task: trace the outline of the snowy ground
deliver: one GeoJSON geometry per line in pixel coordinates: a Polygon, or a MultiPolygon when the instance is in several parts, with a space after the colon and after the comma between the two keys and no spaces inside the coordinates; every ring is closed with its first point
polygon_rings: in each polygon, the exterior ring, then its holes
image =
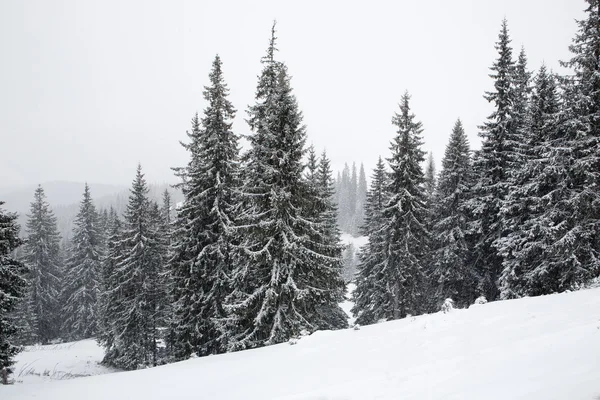
{"type": "Polygon", "coordinates": [[[14,373],[11,377],[19,384],[22,383],[26,384],[75,378],[109,373],[115,371],[98,364],[103,358],[103,350],[97,344],[95,340],[83,340],[83,341],[43,346],[29,346],[17,356],[16,363],[13,367],[14,373]]]}
{"type": "Polygon", "coordinates": [[[348,316],[348,321],[351,326],[355,323],[355,319],[352,315],[351,310],[354,304],[351,300],[351,296],[356,286],[354,283],[347,284],[346,301],[339,303],[341,307],[348,316]]]}
{"type": "Polygon", "coordinates": [[[440,313],[335,332],[318,332],[302,339],[295,345],[283,344],[254,350],[195,359],[152,369],[57,381],[20,384],[0,388],[0,400],[44,399],[49,400],[74,400],[127,399],[131,400],[174,399],[314,400],[371,399],[389,400],[408,399],[481,399],[524,400],[583,399],[594,400],[600,398],[600,288],[571,293],[478,305],[466,310],[454,310],[447,314],[440,313]]]}
{"type": "Polygon", "coordinates": [[[362,246],[368,242],[368,237],[366,236],[353,237],[353,236],[347,233],[342,233],[340,239],[341,237],[341,241],[345,244],[353,244],[356,251],[362,246]]]}

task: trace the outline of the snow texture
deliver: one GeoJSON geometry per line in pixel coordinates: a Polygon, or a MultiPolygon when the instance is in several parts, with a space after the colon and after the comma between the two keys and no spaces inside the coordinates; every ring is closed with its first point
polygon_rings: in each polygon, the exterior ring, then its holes
{"type": "MultiPolygon", "coordinates": [[[[358,330],[320,331],[301,339],[293,347],[286,343],[253,350],[199,358],[150,369],[45,383],[19,384],[0,388],[2,400],[43,399],[47,400],[154,399],[232,399],[257,400],[378,399],[382,400],[415,399],[483,399],[522,400],[595,399],[600,395],[599,373],[600,369],[600,288],[575,292],[490,303],[467,309],[456,309],[447,314],[438,313],[362,327],[358,330]]],[[[65,363],[65,357],[92,355],[93,342],[86,341],[52,351],[44,369],[65,363]]],[[[44,351],[30,352],[19,355],[17,370],[28,360],[36,360],[44,351]]]]}

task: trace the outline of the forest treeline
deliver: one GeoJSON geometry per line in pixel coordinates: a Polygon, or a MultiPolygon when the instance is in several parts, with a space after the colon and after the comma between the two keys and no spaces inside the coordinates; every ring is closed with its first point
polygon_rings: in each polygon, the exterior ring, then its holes
{"type": "Polygon", "coordinates": [[[285,63],[277,58],[275,26],[263,61],[254,103],[247,108],[249,149],[242,152],[232,123],[236,110],[229,100],[220,57],[215,58],[204,93],[207,108],[194,116],[184,146],[189,156],[187,165],[174,169],[185,200],[176,210],[166,192],[160,205],[148,198],[148,187],[140,165],[136,172],[125,213],[97,212],[86,185],[69,247],[61,252],[56,222],[41,188],[37,188],[28,218],[25,243],[19,238],[15,215],[0,212],[0,365],[9,368],[19,344],[96,337],[106,351],[104,363],[124,369],[136,369],[178,360],[280,343],[317,330],[347,328],[347,317],[338,304],[345,299],[340,228],[370,237],[359,253],[353,311],[360,325],[436,311],[450,299],[460,308],[478,302],[540,295],[578,289],[599,276],[600,268],[600,3],[596,0],[587,0],[586,18],[578,22],[578,29],[570,49],[573,58],[563,63],[572,73],[561,77],[544,66],[531,72],[524,49],[514,56],[506,20],[502,22],[490,75],[494,87],[484,95],[495,109],[480,128],[481,150],[472,151],[460,120],[453,127],[438,176],[422,148],[422,125],[411,110],[411,96],[405,92],[391,121],[395,131],[387,157],[379,159],[367,190],[364,170],[348,169],[334,180],[328,156],[306,145],[307,135],[285,63]]]}

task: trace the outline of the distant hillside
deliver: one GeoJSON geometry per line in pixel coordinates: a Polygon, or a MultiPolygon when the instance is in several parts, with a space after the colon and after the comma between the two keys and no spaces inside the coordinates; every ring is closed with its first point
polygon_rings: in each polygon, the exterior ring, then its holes
{"type": "MultiPolygon", "coordinates": [[[[42,185],[46,194],[48,201],[52,207],[57,218],[57,225],[63,241],[70,238],[71,234],[73,221],[78,211],[85,183],[57,181],[44,183],[42,185]]],[[[118,214],[122,215],[126,207],[130,189],[121,185],[90,184],[90,190],[96,206],[98,210],[114,207],[118,214]]],[[[37,185],[32,185],[7,193],[0,192],[0,200],[6,202],[3,206],[6,210],[19,213],[18,221],[21,226],[23,233],[34,191],[37,185]]],[[[161,203],[164,190],[168,189],[172,196],[174,204],[182,200],[182,195],[167,183],[149,185],[149,194],[150,198],[161,203]]]]}
{"type": "MultiPolygon", "coordinates": [[[[83,193],[84,183],[80,182],[57,181],[41,183],[50,204],[55,207],[69,205],[79,202],[83,193]]],[[[0,199],[6,203],[4,206],[7,210],[21,213],[29,210],[35,189],[39,185],[30,185],[9,191],[0,189],[0,199]]],[[[115,194],[126,188],[122,185],[96,184],[90,183],[90,188],[94,197],[98,199],[115,194]]]]}

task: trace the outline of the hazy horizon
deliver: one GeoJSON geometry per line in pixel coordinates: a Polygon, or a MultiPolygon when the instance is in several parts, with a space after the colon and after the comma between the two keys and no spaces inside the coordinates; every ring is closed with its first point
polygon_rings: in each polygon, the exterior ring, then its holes
{"type": "Polygon", "coordinates": [[[507,17],[515,59],[522,45],[526,48],[530,70],[537,70],[544,60],[549,69],[561,70],[557,61],[569,58],[568,46],[577,29],[574,19],[583,17],[584,1],[560,0],[550,3],[544,0],[487,2],[472,1],[394,2],[305,2],[297,8],[282,2],[147,2],[8,1],[0,3],[0,46],[4,59],[0,69],[0,132],[6,149],[0,168],[0,188],[52,181],[68,181],[128,185],[134,177],[136,165],[140,161],[149,182],[176,182],[170,167],[186,165],[188,156],[178,142],[185,141],[192,115],[206,106],[202,94],[214,56],[219,52],[233,103],[238,111],[233,129],[240,134],[249,134],[245,110],[253,101],[261,57],[265,53],[273,20],[277,20],[278,58],[285,61],[293,78],[292,85],[307,124],[308,144],[314,144],[319,152],[326,149],[337,172],[345,162],[364,162],[368,176],[379,155],[387,157],[389,143],[395,133],[390,121],[405,90],[412,94],[412,109],[424,128],[425,151],[433,151],[438,166],[455,119],[461,117],[473,148],[479,147],[478,128],[492,109],[482,95],[493,86],[488,70],[498,55],[494,47],[503,17],[507,17]]]}

